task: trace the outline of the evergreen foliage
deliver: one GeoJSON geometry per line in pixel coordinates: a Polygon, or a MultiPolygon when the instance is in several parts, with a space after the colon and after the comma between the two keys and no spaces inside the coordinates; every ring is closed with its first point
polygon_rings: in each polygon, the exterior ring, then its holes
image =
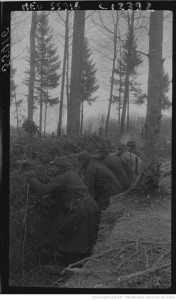
{"type": "MultiPolygon", "coordinates": [[[[37,23],[36,38],[36,50],[35,54],[36,60],[36,68],[35,91],[35,98],[40,104],[40,110],[42,110],[42,104],[44,103],[46,108],[48,103],[51,107],[52,106],[58,103],[58,98],[54,98],[50,95],[50,91],[55,89],[59,84],[60,76],[58,72],[61,63],[57,54],[57,50],[53,42],[53,35],[48,22],[48,17],[46,13],[42,12],[38,17],[37,23]]],[[[42,114],[40,111],[40,119],[42,114]]]]}
{"type": "Polygon", "coordinates": [[[168,98],[167,94],[169,91],[169,86],[170,84],[169,77],[168,73],[165,73],[163,69],[162,85],[162,94],[161,98],[162,100],[162,110],[169,110],[172,105],[172,104],[169,100],[169,96],[168,98]]]}
{"type": "MultiPolygon", "coordinates": [[[[167,94],[169,91],[169,86],[170,84],[169,77],[168,73],[165,73],[163,69],[162,85],[161,100],[161,106],[162,110],[169,110],[172,105],[173,104],[169,101],[169,97],[167,95],[167,94]]],[[[144,93],[142,91],[138,84],[135,81],[133,86],[132,84],[131,86],[131,90],[133,94],[133,103],[136,104],[140,105],[144,104],[147,100],[147,95],[144,93]]]]}
{"type": "Polygon", "coordinates": [[[135,76],[137,73],[137,67],[142,64],[142,61],[141,54],[137,52],[137,44],[134,33],[134,29],[133,31],[129,30],[127,34],[126,39],[123,45],[122,46],[122,67],[123,73],[126,69],[127,66],[130,77],[131,76],[135,76]]]}
{"type": "Polygon", "coordinates": [[[93,62],[93,59],[91,58],[92,52],[88,44],[88,41],[85,37],[84,44],[83,63],[82,79],[81,86],[82,86],[81,93],[81,101],[87,101],[87,102],[90,106],[97,98],[98,97],[93,97],[93,95],[97,90],[99,87],[97,80],[95,76],[96,72],[95,65],[93,62]]]}
{"type": "Polygon", "coordinates": [[[15,93],[17,86],[15,83],[14,79],[13,79],[16,72],[16,69],[12,67],[11,66],[10,75],[10,105],[14,104],[13,103],[14,97],[15,97],[15,93]]]}
{"type": "Polygon", "coordinates": [[[97,90],[99,87],[97,80],[95,76],[96,72],[95,65],[93,62],[93,59],[91,58],[92,52],[88,44],[88,41],[85,37],[84,41],[83,54],[83,67],[82,71],[81,90],[81,104],[82,102],[81,117],[80,132],[82,135],[83,127],[83,105],[86,100],[89,105],[91,105],[97,98],[98,97],[93,97],[93,95],[97,90]]]}

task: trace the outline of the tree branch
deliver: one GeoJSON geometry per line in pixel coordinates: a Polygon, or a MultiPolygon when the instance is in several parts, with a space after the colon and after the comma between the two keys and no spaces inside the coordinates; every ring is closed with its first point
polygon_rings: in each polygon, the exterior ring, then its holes
{"type": "Polygon", "coordinates": [[[142,25],[144,26],[140,26],[133,29],[135,30],[139,29],[144,28],[149,32],[149,30],[146,26],[142,25]]]}
{"type": "Polygon", "coordinates": [[[138,53],[139,53],[145,56],[149,57],[149,55],[141,51],[135,50],[137,51],[132,51],[138,53]]]}
{"type": "Polygon", "coordinates": [[[119,283],[128,281],[136,278],[139,277],[146,275],[146,274],[154,272],[160,270],[164,268],[170,267],[171,265],[171,263],[167,264],[166,264],[162,266],[149,268],[143,271],[139,271],[134,273],[129,274],[129,275],[118,277],[117,282],[119,283]]]}

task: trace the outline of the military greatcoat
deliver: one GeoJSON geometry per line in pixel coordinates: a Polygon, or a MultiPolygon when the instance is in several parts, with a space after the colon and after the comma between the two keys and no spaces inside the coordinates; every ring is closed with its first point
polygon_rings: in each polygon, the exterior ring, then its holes
{"type": "Polygon", "coordinates": [[[123,191],[120,183],[112,172],[102,163],[95,161],[91,160],[87,167],[85,171],[85,174],[84,181],[88,188],[90,193],[97,203],[101,210],[109,206],[109,197],[120,193],[123,191]]]}
{"type": "Polygon", "coordinates": [[[83,254],[90,253],[96,241],[100,220],[100,211],[96,203],[89,193],[87,188],[78,175],[78,174],[70,170],[63,171],[58,171],[55,175],[54,179],[52,179],[50,183],[46,184],[41,183],[35,176],[28,179],[33,188],[41,194],[46,195],[50,195],[54,201],[57,212],[55,220],[53,220],[53,224],[52,239],[54,239],[55,247],[57,251],[69,253],[76,253],[83,254]]]}

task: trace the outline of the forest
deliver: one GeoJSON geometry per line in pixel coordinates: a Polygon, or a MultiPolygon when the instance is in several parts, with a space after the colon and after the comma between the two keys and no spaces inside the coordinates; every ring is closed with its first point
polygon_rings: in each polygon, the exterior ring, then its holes
{"type": "Polygon", "coordinates": [[[11,54],[10,77],[10,193],[9,286],[69,288],[171,288],[171,179],[172,75],[172,12],[159,10],[153,11],[137,11],[125,10],[103,11],[68,10],[64,11],[53,11],[11,12],[11,54]],[[31,189],[24,174],[33,169],[43,183],[48,183],[48,178],[51,171],[49,163],[57,156],[67,158],[81,178],[84,178],[76,157],[82,151],[87,149],[92,156],[97,155],[102,146],[106,146],[109,153],[114,153],[118,144],[126,146],[128,141],[135,141],[137,150],[141,153],[141,168],[139,176],[127,191],[111,197],[109,207],[101,213],[101,222],[97,240],[91,256],[83,262],[82,268],[77,268],[76,264],[70,265],[58,276],[48,274],[44,271],[36,248],[44,239],[52,218],[52,203],[43,201],[42,196],[31,189]]]}

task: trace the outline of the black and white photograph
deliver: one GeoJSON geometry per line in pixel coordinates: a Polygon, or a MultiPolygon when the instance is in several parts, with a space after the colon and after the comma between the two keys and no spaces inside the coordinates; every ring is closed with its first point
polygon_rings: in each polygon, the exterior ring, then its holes
{"type": "Polygon", "coordinates": [[[171,251],[172,139],[172,87],[173,57],[173,11],[169,9],[153,9],[150,2],[102,2],[94,9],[79,9],[79,2],[66,2],[62,8],[62,2],[49,2],[50,8],[42,9],[43,2],[33,2],[33,10],[30,6],[30,2],[23,2],[22,9],[12,10],[10,14],[10,30],[5,30],[1,35],[2,43],[10,34],[9,123],[9,255],[8,287],[33,288],[52,288],[59,292],[60,289],[90,289],[94,291],[115,290],[157,290],[158,292],[171,289],[171,251]]]}

